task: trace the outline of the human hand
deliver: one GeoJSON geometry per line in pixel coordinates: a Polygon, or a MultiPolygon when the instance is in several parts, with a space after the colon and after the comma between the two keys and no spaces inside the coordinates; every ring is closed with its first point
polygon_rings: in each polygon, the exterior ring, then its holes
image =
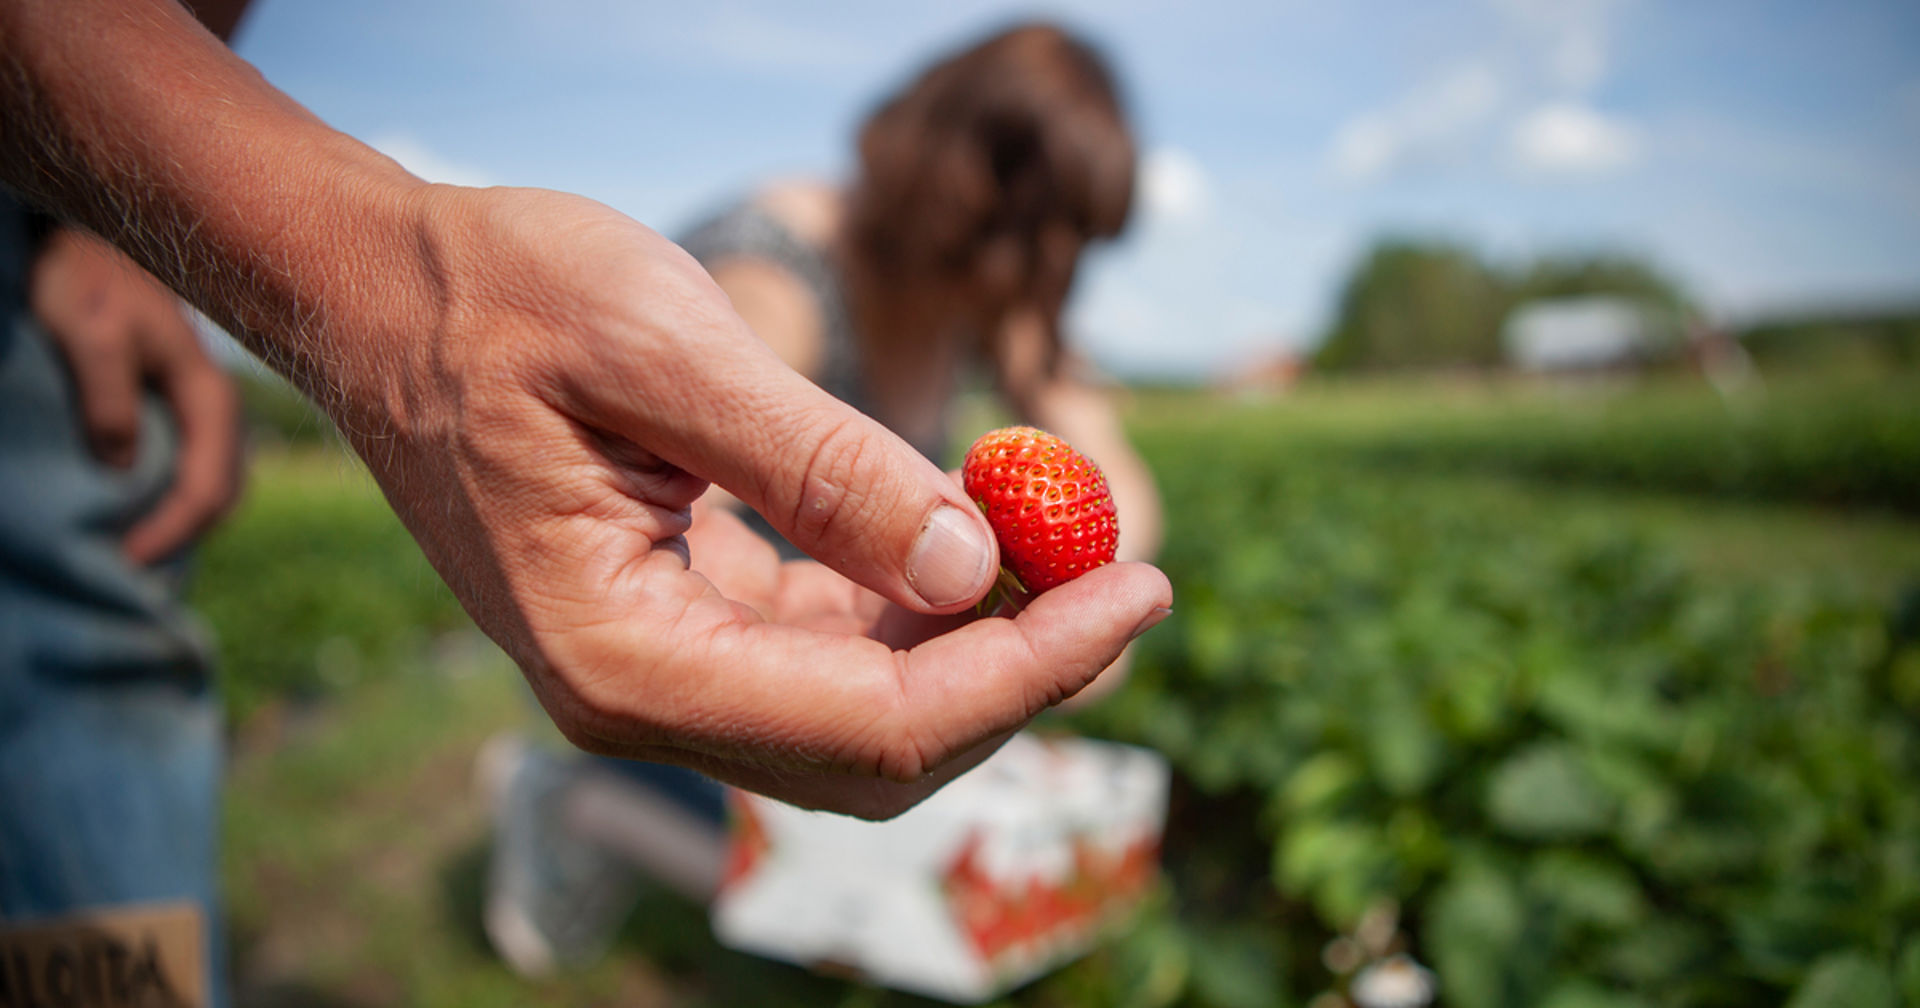
{"type": "MultiPolygon", "coordinates": [[[[1066,694],[1069,705],[1104,682],[1120,659],[1054,667],[1052,680],[1029,681],[997,676],[995,647],[1018,646],[1049,653],[1060,646],[1048,637],[1067,624],[1086,619],[1086,608],[1110,603],[1112,586],[1090,585],[1091,592],[1064,585],[1032,601],[1043,609],[977,623],[973,610],[951,615],[927,615],[897,606],[812,560],[782,562],[776,549],[710,493],[695,505],[693,523],[686,537],[694,567],[728,598],[751,607],[756,617],[771,623],[829,634],[868,638],[904,654],[927,674],[903,680],[903,685],[922,693],[908,702],[946,709],[957,755],[921,780],[905,783],[883,779],[866,781],[810,780],[733,761],[713,759],[691,764],[709,774],[764,793],[771,784],[787,787],[786,800],[818,805],[816,793],[844,802],[850,795],[872,810],[893,811],[912,805],[993,753],[1014,730],[995,731],[996,708],[1009,690],[1032,689],[1028,701],[1034,714],[1066,694]],[[1011,622],[1014,636],[1001,634],[1011,622]]],[[[788,694],[796,719],[815,718],[826,732],[861,721],[860,711],[810,708],[810,701],[838,690],[796,682],[788,694]]],[[[840,669],[825,655],[802,672],[809,677],[833,678],[865,669],[840,669]]],[[[1140,572],[1118,571],[1130,578],[1140,572]]]]}
{"type": "Polygon", "coordinates": [[[160,499],[126,531],[122,543],[127,558],[138,566],[154,563],[188,545],[223,516],[236,498],[240,482],[239,399],[227,375],[206,353],[174,294],[111,246],[83,232],[58,227],[48,238],[32,269],[29,287],[30,308],[63,353],[71,372],[87,440],[98,459],[117,468],[131,467],[137,455],[142,398],[149,387],[161,393],[175,420],[180,444],[170,482],[160,499]]]}
{"type": "Polygon", "coordinates": [[[1087,683],[1172,602],[1165,576],[1142,564],[1117,564],[1045,595],[1016,619],[965,620],[998,566],[989,529],[957,483],[892,434],[785,367],[744,325],[693,260],[651,231],[597,204],[552,192],[430,188],[421,196],[422,242],[440,285],[436,325],[411,341],[341,339],[329,344],[318,392],[431,560],[478,622],[520,665],[549,714],[573,743],[592,752],[677,763],[794,803],[879,817],[900,811],[991,750],[993,743],[1087,683]],[[703,515],[697,536],[691,509],[710,481],[725,487],[825,565],[777,565],[721,517],[703,515]]]}

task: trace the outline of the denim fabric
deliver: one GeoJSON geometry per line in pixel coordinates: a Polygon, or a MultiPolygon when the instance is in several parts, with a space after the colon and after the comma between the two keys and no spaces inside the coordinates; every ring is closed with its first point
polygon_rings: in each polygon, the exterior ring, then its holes
{"type": "Polygon", "coordinates": [[[25,308],[23,275],[29,252],[18,207],[0,194],[0,474],[0,919],[28,919],[121,904],[192,898],[204,908],[212,1005],[226,1003],[217,878],[218,797],[223,756],[220,710],[212,681],[209,640],[181,599],[181,563],[145,570],[128,565],[119,550],[120,535],[166,485],[175,445],[164,412],[153,402],[144,413],[138,462],[128,471],[109,470],[94,462],[85,444],[64,365],[25,308]]]}
{"type": "Polygon", "coordinates": [[[604,769],[620,777],[650,789],[678,806],[688,814],[718,829],[724,827],[728,816],[724,786],[698,772],[674,765],[600,757],[595,762],[604,769]]]}

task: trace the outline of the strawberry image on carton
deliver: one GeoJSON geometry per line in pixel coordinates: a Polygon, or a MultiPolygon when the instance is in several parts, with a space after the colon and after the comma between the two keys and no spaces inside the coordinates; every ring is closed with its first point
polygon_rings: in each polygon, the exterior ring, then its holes
{"type": "Polygon", "coordinates": [[[959,1003],[982,1002],[1078,957],[1140,904],[1156,880],[1169,777],[1165,760],[1149,750],[1097,741],[1021,733],[980,766],[897,819],[874,823],[800,809],[744,792],[732,793],[733,829],[728,873],[712,911],[719,940],[737,949],[809,967],[854,973],[875,984],[959,1003]]]}

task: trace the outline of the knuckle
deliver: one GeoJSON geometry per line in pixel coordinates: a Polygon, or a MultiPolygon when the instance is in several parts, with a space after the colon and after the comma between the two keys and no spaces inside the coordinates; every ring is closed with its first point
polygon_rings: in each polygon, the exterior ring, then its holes
{"type": "Polygon", "coordinates": [[[852,419],[840,420],[816,445],[804,468],[789,526],[798,544],[803,546],[822,541],[837,528],[859,517],[866,507],[868,496],[857,488],[868,442],[852,419]]]}
{"type": "Polygon", "coordinates": [[[877,776],[892,783],[911,784],[922,780],[937,767],[939,761],[931,759],[918,740],[909,734],[896,739],[883,753],[877,768],[877,776]]]}
{"type": "Polygon", "coordinates": [[[876,776],[897,783],[913,783],[921,780],[949,758],[950,748],[929,731],[933,723],[914,716],[914,708],[906,696],[904,684],[910,681],[911,671],[909,654],[897,651],[894,656],[893,685],[884,695],[873,697],[874,708],[887,712],[876,724],[878,730],[876,776]]]}

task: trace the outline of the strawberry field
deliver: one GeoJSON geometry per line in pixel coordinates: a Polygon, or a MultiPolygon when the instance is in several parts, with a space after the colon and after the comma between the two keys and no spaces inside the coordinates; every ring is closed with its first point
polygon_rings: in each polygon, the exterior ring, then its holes
{"type": "Polygon", "coordinates": [[[1920,705],[1920,566],[1888,566],[1845,543],[1815,568],[1785,560],[1756,535],[1744,561],[1719,556],[1717,519],[1756,512],[1707,495],[1771,498],[1788,466],[1803,466],[1859,508],[1911,512],[1916,399],[1889,385],[1832,411],[1735,416],[1710,397],[1620,397],[1558,405],[1535,397],[1497,412],[1428,399],[1398,408],[1402,424],[1340,426],[1338,400],[1214,412],[1141,428],[1176,523],[1165,562],[1177,588],[1176,616],[1150,638],[1130,686],[1084,720],[1090,730],[1155,746],[1178,765],[1185,783],[1167,856],[1175,882],[1164,926],[1180,979],[1152,1004],[1251,1005],[1298,1003],[1347,988],[1370,963],[1405,953],[1434,971],[1448,1006],[1920,1005],[1920,705]],[[1682,517],[1644,518],[1629,498],[1653,492],[1682,517]]]}
{"type": "MultiPolygon", "coordinates": [[[[1387,970],[1437,983],[1439,1004],[1462,1006],[1920,1005],[1920,497],[1920,415],[1912,380],[1779,387],[1732,401],[1699,386],[1559,389],[1405,386],[1310,389],[1269,403],[1229,402],[1192,393],[1141,394],[1129,421],[1161,484],[1170,520],[1162,564],[1176,585],[1175,615],[1144,639],[1128,684],[1095,707],[1047,725],[1153,746],[1177,768],[1162,887],[1143,916],[1088,958],[1009,997],[1008,1004],[1336,1008],[1387,970]]],[[[282,729],[273,754],[243,759],[231,799],[230,871],[246,969],[263,970],[296,903],[322,921],[341,903],[370,919],[405,901],[426,901],[407,937],[370,941],[344,926],[310,934],[280,981],[356,1004],[601,1003],[641,986],[640,1003],[922,1004],[926,1002],[739,957],[685,931],[698,911],[657,905],[637,916],[608,964],[579,977],[529,984],[499,970],[473,936],[474,882],[484,837],[471,808],[443,819],[473,830],[445,863],[402,870],[392,834],[364,824],[408,775],[396,766],[459,767],[488,730],[526,718],[467,681],[418,685],[461,620],[363,482],[307,451],[267,456],[245,508],[207,551],[199,600],[226,642],[241,737],[299,707],[375,711],[336,721],[342,761],[386,752],[386,774],[328,773],[329,748],[282,729]],[[364,893],[351,882],[367,862],[385,867],[364,893]]],[[[450,789],[434,786],[386,801],[411,830],[450,789]]]]}

